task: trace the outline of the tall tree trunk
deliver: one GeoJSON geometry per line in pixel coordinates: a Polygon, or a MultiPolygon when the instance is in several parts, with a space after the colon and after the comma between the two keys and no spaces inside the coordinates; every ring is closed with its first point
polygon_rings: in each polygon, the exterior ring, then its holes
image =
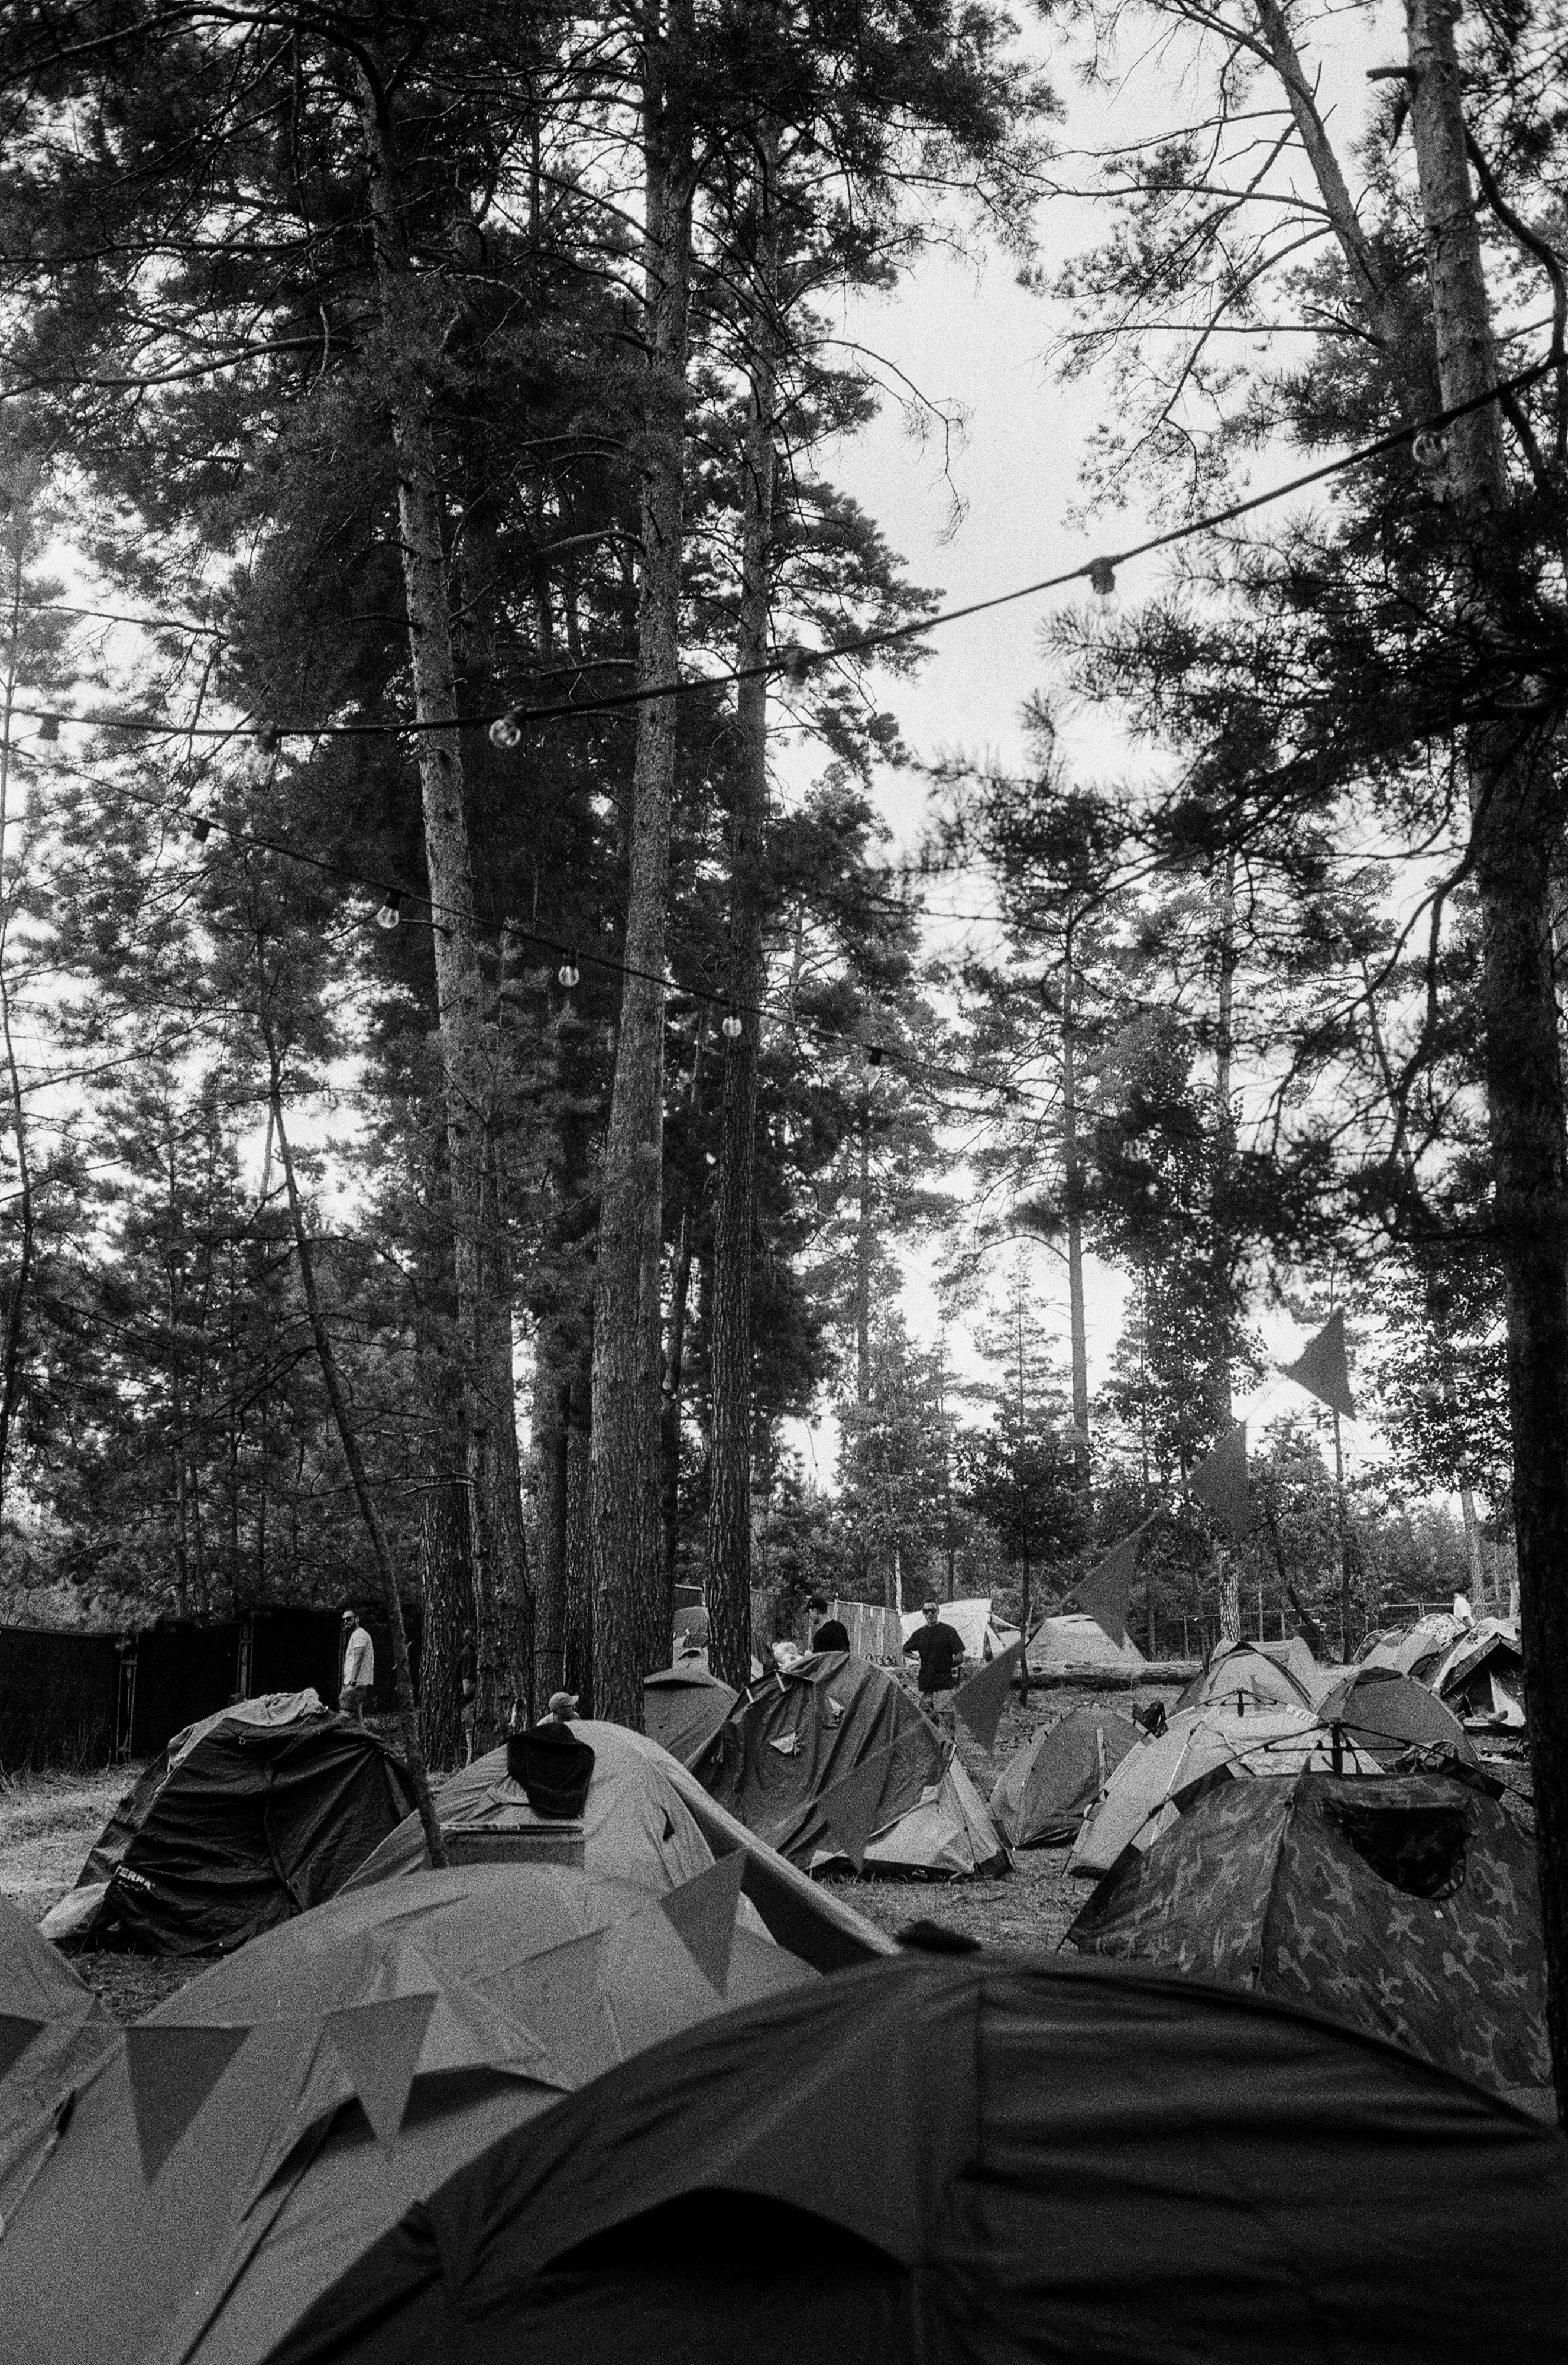
{"type": "Polygon", "coordinates": [[[568,1447],[571,1399],[570,1382],[542,1346],[534,1397],[533,1435],[539,1470],[534,1660],[534,1698],[541,1709],[554,1692],[566,1687],[566,1599],[568,1508],[568,1447]]]}
{"type": "Polygon", "coordinates": [[[470,1492],[465,1483],[446,1478],[424,1487],[420,1498],[421,1662],[419,1716],[421,1743],[429,1764],[442,1766],[456,1765],[463,1754],[462,1701],[458,1677],[463,1631],[473,1623],[470,1492]]]}
{"type": "MultiPolygon", "coordinates": [[[[767,800],[767,680],[761,677],[739,684],[732,839],[728,983],[732,1012],[725,1023],[719,1188],[713,1242],[713,1299],[711,1343],[711,1438],[707,1587],[711,1671],[738,1690],[749,1681],[751,1656],[752,1319],[756,1097],[761,1003],[764,987],[763,872],[767,800]]],[[[765,663],[768,643],[775,463],[776,355],[778,335],[778,129],[767,121],[757,135],[755,188],[757,218],[748,319],[751,350],[750,406],[743,454],[742,581],[736,664],[742,673],[765,663]]]]}
{"type": "Polygon", "coordinates": [[[864,1422],[870,1405],[870,1320],[871,1280],[874,1243],[872,1221],[873,1208],[870,1160],[870,1086],[868,1073],[862,1083],[857,1115],[858,1191],[855,1256],[855,1305],[857,1362],[857,1409],[864,1422]]]}
{"type": "Polygon", "coordinates": [[[1076,1043],[1076,985],[1074,932],[1070,923],[1065,938],[1062,989],[1061,1045],[1063,1167],[1070,1303],[1070,1327],[1075,1472],[1086,1510],[1092,1511],[1091,1443],[1083,1266],[1083,1246],[1076,1043]]]}
{"type": "MultiPolygon", "coordinates": [[[[685,1348],[689,1305],[694,1234],[702,1186],[693,1190],[689,1184],[682,1189],[679,1221],[672,1266],[667,1339],[665,1356],[661,1416],[661,1473],[666,1621],[672,1637],[678,1535],[685,1348]]],[[[700,1104],[708,1012],[705,1004],[700,1006],[694,1043],[687,1109],[689,1126],[694,1122],[700,1104]]]]}
{"type": "MultiPolygon", "coordinates": [[[[614,1075],[604,1151],[595,1283],[589,1520],[593,1593],[593,1690],[597,1715],[642,1730],[644,1680],[658,1656],[658,1615],[664,1594],[661,1507],[659,1351],[662,1232],[663,1051],[667,880],[677,730],[676,702],[656,697],[639,706],[630,835],[624,977],[614,1075]]],[[[641,514],[642,566],[638,622],[638,686],[645,689],[675,681],[679,648],[692,168],[686,84],[690,63],[691,0],[670,0],[661,25],[656,0],[649,0],[644,75],[646,407],[641,514]]]]}
{"type": "Polygon", "coordinates": [[[370,1541],[381,1594],[381,1607],[390,1632],[400,1736],[432,1867],[444,1869],[446,1857],[421,1742],[402,1609],[390,1549],[370,1484],[316,1283],[312,1247],[304,1221],[295,1171],[283,1121],[280,1065],[276,1049],[269,1038],[270,1102],[307,1314],[327,1394],[358,1508],[370,1541]]]}
{"type": "MultiPolygon", "coordinates": [[[[1222,1434],[1233,1418],[1228,1307],[1230,1280],[1227,1194],[1234,1141],[1232,1082],[1235,946],[1235,856],[1228,846],[1221,861],[1216,885],[1218,970],[1215,1041],[1216,1138],[1212,1204],[1213,1264],[1211,1278],[1216,1329],[1215,1344],[1217,1409],[1222,1434]]],[[[1220,1633],[1226,1641],[1238,1641],[1241,1633],[1238,1565],[1235,1550],[1223,1543],[1217,1545],[1220,1633]]]]}
{"type": "Polygon", "coordinates": [[[584,1715],[596,1714],[593,1686],[593,1593],[589,1528],[590,1479],[589,1384],[586,1372],[573,1375],[567,1416],[566,1556],[563,1589],[563,1622],[564,1688],[578,1698],[584,1715]]]}
{"type": "Polygon", "coordinates": [[[486,1738],[503,1728],[514,1705],[527,1701],[531,1676],[526,1645],[531,1619],[518,1483],[510,1305],[497,1306],[487,1206],[487,1141],[494,1095],[493,1064],[487,1043],[484,981],[475,934],[473,880],[460,749],[458,693],[426,355],[437,340],[410,260],[401,210],[395,130],[385,89],[367,62],[360,67],[360,109],[375,230],[378,301],[397,470],[399,528],[416,720],[427,869],[436,924],[432,929],[458,1311],[466,1472],[475,1494],[474,1568],[479,1730],[486,1738]]]}
{"type": "MultiPolygon", "coordinates": [[[[1473,871],[1482,910],[1484,1056],[1494,1170],[1494,1219],[1506,1283],[1510,1418],[1522,1631],[1548,1985],[1548,2020],[1560,2115],[1568,2123],[1568,1150],[1551,938],[1551,866],[1563,819],[1549,751],[1507,723],[1473,725],[1468,742],[1473,871]]],[[[1461,405],[1495,387],[1496,365],[1465,137],[1451,0],[1406,0],[1411,107],[1443,406],[1461,405]]],[[[1466,571],[1465,627],[1484,644],[1504,603],[1509,495],[1498,406],[1479,408],[1449,428],[1448,475],[1466,571]]]]}

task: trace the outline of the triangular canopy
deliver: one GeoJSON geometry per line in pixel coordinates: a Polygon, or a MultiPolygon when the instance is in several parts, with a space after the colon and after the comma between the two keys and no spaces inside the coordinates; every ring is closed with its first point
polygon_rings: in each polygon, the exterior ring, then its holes
{"type": "Polygon", "coordinates": [[[1105,1786],[1109,1775],[1137,1744],[1140,1735],[1129,1719],[1112,1709],[1078,1709],[1034,1735],[1011,1756],[991,1795],[991,1812],[1011,1845],[1023,1848],[1068,1844],[1076,1837],[1085,1815],[1105,1786]]]}
{"type": "Polygon", "coordinates": [[[1296,2009],[1123,1967],[973,1956],[879,1965],[723,2016],[620,2068],[454,2174],[432,2200],[354,2264],[277,2355],[276,2365],[486,2357],[634,2359],[642,2365],[732,2358],[750,2365],[907,2365],[940,2359],[1201,2359],[1207,2365],[1332,2357],[1395,2365],[1505,2365],[1561,2356],[1568,2303],[1568,2149],[1560,2135],[1406,2053],[1296,2009]]]}
{"type": "Polygon", "coordinates": [[[379,1736],[353,1718],[325,1709],[313,1690],[238,1703],[178,1733],[124,1798],[86,1860],[76,1889],[44,1919],[45,1933],[81,1943],[108,1935],[153,1953],[185,1954],[231,1947],[333,1895],[412,1808],[412,1787],[400,1761],[379,1736]]]}
{"type": "Polygon", "coordinates": [[[1324,2011],[1544,2112],[1551,2109],[1543,1954],[1533,1849],[1500,1802],[1450,1777],[1421,1774],[1340,1778],[1316,1774],[1223,1785],[1202,1798],[1146,1853],[1132,1852],[1092,1897],[1068,1935],[1082,1950],[1226,1982],[1324,2011]]]}

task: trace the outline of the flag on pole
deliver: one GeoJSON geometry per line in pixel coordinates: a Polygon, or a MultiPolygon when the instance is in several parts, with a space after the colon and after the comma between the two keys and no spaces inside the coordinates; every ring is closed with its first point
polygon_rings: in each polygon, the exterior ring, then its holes
{"type": "Polygon", "coordinates": [[[1247,1434],[1246,1422],[1237,1422],[1219,1440],[1193,1474],[1189,1483],[1189,1494],[1207,1509],[1235,1542],[1243,1542],[1250,1531],[1252,1518],[1248,1485],[1247,1434]]]}
{"type": "Polygon", "coordinates": [[[1354,1418],[1355,1408],[1349,1379],[1343,1311],[1337,1308],[1297,1360],[1282,1367],[1282,1373],[1331,1408],[1348,1418],[1354,1418]]]}
{"type": "Polygon", "coordinates": [[[1021,1639],[969,1679],[955,1693],[953,1705],[956,1715],[962,1717],[980,1748],[989,1753],[994,1745],[996,1732],[1014,1679],[1023,1663],[1024,1644],[1021,1639]]]}
{"type": "Polygon", "coordinates": [[[1096,1622],[1113,1643],[1121,1648],[1127,1641],[1126,1617],[1127,1604],[1135,1580],[1138,1546],[1147,1520],[1111,1549],[1074,1589],[1074,1596],[1082,1610],[1096,1622]]]}

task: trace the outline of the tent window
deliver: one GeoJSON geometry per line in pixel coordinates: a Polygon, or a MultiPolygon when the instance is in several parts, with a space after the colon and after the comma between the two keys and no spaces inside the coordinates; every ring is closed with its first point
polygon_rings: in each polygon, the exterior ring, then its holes
{"type": "Polygon", "coordinates": [[[1454,1895],[1464,1882],[1468,1818],[1461,1806],[1409,1808],[1382,1807],[1338,1799],[1327,1810],[1362,1860],[1383,1879],[1408,1895],[1437,1900],[1454,1895]]]}

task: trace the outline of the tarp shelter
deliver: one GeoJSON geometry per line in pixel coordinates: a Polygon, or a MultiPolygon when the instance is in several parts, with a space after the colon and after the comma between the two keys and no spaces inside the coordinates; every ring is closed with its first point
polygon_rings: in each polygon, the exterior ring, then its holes
{"type": "Polygon", "coordinates": [[[1456,1639],[1471,1630],[1448,1612],[1432,1612],[1405,1629],[1386,1629],[1362,1643],[1355,1664],[1365,1666],[1387,1666],[1428,1682],[1456,1639]]]}
{"type": "Polygon", "coordinates": [[[323,1705],[312,1689],[236,1704],[177,1734],[121,1801],[86,1861],[76,1887],[44,1920],[45,1933],[66,1942],[122,1943],[156,1953],[185,1954],[235,1947],[264,1930],[334,1895],[412,1807],[412,1788],[399,1760],[373,1731],[323,1705]]]}
{"type": "Polygon", "coordinates": [[[1449,1752],[1469,1764],[1476,1763],[1475,1753],[1455,1714],[1425,1686],[1389,1668],[1362,1666],[1342,1675],[1318,1702],[1319,1719],[1329,1727],[1339,1724],[1379,1761],[1386,1761],[1411,1747],[1449,1752]]]}
{"type": "Polygon", "coordinates": [[[1292,1705],[1311,1709],[1315,1700],[1314,1664],[1304,1644],[1294,1662],[1285,1648],[1242,1640],[1216,1644],[1202,1671],[1182,1690],[1176,1706],[1184,1709],[1235,1700],[1239,1696],[1250,1705],[1292,1705]]]}
{"type": "Polygon", "coordinates": [[[1070,1844],[1117,1765],[1137,1744],[1141,1736],[1129,1719],[1112,1709],[1078,1709],[1034,1735],[1011,1755],[991,1794],[991,1814],[1013,1847],[1057,1846],[1070,1844]]]}
{"type": "Polygon", "coordinates": [[[1111,1640],[1094,1620],[1080,1613],[1067,1613],[1044,1619],[1030,1641],[1027,1656],[1030,1670],[1049,1671],[1078,1668],[1134,1674],[1147,1667],[1149,1663],[1129,1638],[1118,1645],[1111,1640]]]}
{"type": "Polygon", "coordinates": [[[62,1956],[12,1903],[0,1897],[0,2214],[6,2206],[9,2173],[28,2140],[51,2112],[58,2095],[81,2077],[117,2039],[117,2027],[62,1956]]]}
{"type": "MultiPolygon", "coordinates": [[[[591,1876],[621,1881],[654,1899],[673,1891],[718,1861],[738,1853],[745,1857],[744,1892],[775,1939],[819,1971],[842,1968],[893,1945],[877,1928],[803,1875],[709,1796],[699,1781],[649,1737],[602,1721],[577,1720],[573,1728],[595,1751],[595,1765],[583,1821],[583,1866],[591,1876]]],[[[443,1833],[538,1833],[542,1821],[509,1774],[505,1749],[498,1749],[448,1777],[436,1790],[436,1806],[443,1833]]],[[[392,1877],[423,1873],[429,1865],[424,1835],[417,1815],[411,1814],[367,1860],[350,1886],[355,1889],[392,1877]]]]}
{"type": "MultiPolygon", "coordinates": [[[[1148,1849],[1195,1796],[1222,1781],[1334,1768],[1334,1738],[1310,1709],[1289,1704],[1248,1710],[1236,1699],[1213,1706],[1177,1710],[1163,1733],[1131,1752],[1113,1774],[1104,1797],[1086,1818],[1069,1861],[1070,1873],[1097,1880],[1110,1871],[1126,1848],[1148,1849]]],[[[1339,1742],[1341,1769],[1358,1773],[1376,1773],[1378,1761],[1346,1734],[1339,1742]]]]}
{"type": "Polygon", "coordinates": [[[861,1844],[868,1869],[967,1875],[1006,1866],[1005,1847],[981,1798],[948,1746],[903,1687],[889,1673],[843,1653],[820,1653],[773,1677],[736,1705],[700,1772],[714,1799],[802,1871],[854,1857],[861,1844]]]}
{"type": "Polygon", "coordinates": [[[1067,1936],[1079,1950],[1133,1959],[1316,2007],[1548,2114],[1552,2114],[1542,1939],[1533,1846],[1498,1800],[1448,1775],[1418,1774],[1336,1778],[1319,1774],[1225,1785],[1198,1800],[1145,1855],[1133,1852],[1091,1898],[1067,1936]]]}
{"type": "Polygon", "coordinates": [[[342,1898],[258,1940],[195,1981],[128,2034],[82,2091],[60,2143],[39,2161],[0,2242],[0,2312],[7,2365],[135,2365],[154,2359],[234,2359],[266,2354],[305,2307],[413,2204],[498,2137],[536,2119],[567,2091],[723,2008],[813,1979],[803,1965],[737,1918],[735,1889],[664,1902],[579,1873],[526,1866],[441,1872],[342,1898]]]}
{"type": "MultiPolygon", "coordinates": [[[[966,1654],[966,1672],[972,1675],[983,1664],[999,1655],[1019,1639],[1018,1629],[992,1617],[992,1597],[959,1597],[939,1602],[939,1619],[959,1634],[966,1654]]],[[[923,1609],[904,1614],[900,1620],[901,1645],[905,1644],[917,1628],[925,1622],[923,1609]]]]}
{"type": "Polygon", "coordinates": [[[1525,1727],[1522,1653],[1518,1621],[1485,1620],[1459,1636],[1429,1676],[1432,1692],[1458,1716],[1477,1726],[1517,1731],[1525,1727]]]}
{"type": "Polygon", "coordinates": [[[688,1768],[701,1756],[738,1697],[732,1687],[708,1673],[705,1667],[676,1665],[651,1675],[644,1683],[644,1726],[647,1735],[688,1768]]]}
{"type": "Polygon", "coordinates": [[[1560,2135],[1410,2055],[1298,2009],[1119,1966],[978,1956],[903,1959],[722,2015],[620,2068],[463,2169],[344,2275],[267,2365],[493,2365],[504,2358],[808,2365],[1157,2359],[1168,2365],[1256,2365],[1271,2359],[1381,2365],[1508,2365],[1568,2357],[1568,2149],[1560,2135]]]}

